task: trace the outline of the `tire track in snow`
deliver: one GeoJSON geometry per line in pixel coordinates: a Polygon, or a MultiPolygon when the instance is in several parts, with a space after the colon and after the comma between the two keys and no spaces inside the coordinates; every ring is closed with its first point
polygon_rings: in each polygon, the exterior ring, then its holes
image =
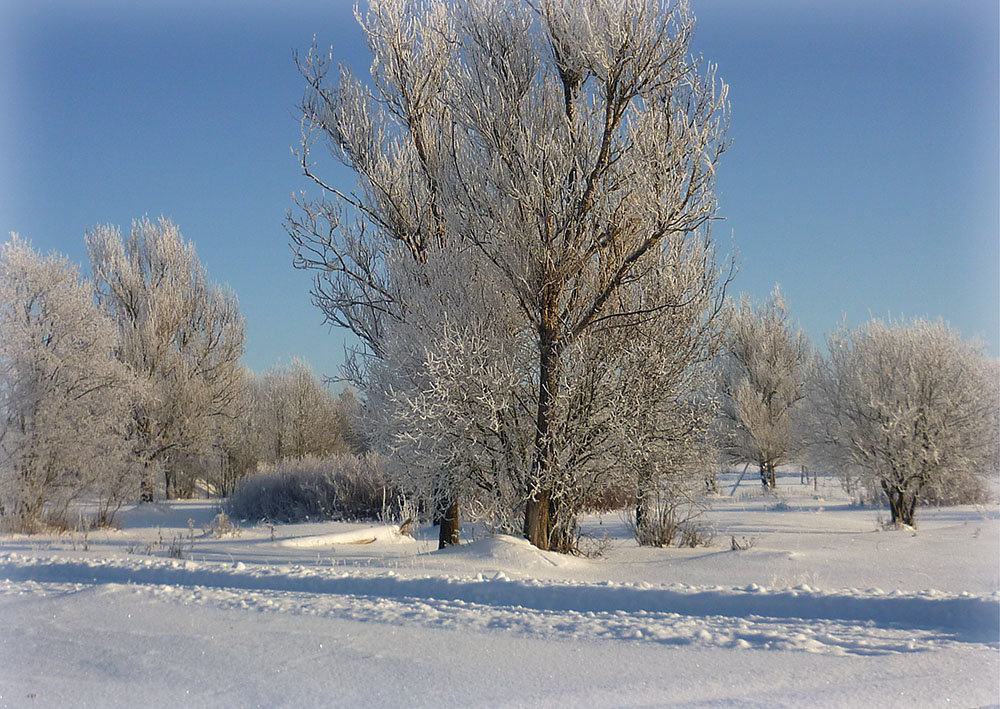
{"type": "Polygon", "coordinates": [[[60,583],[28,581],[0,581],[0,595],[27,594],[61,599],[82,595],[131,595],[150,605],[162,603],[208,607],[229,611],[321,617],[395,626],[416,626],[469,633],[507,633],[550,640],[577,641],[619,641],[681,646],[790,651],[838,655],[883,655],[941,650],[963,644],[947,634],[923,630],[882,628],[868,624],[813,619],[737,618],[720,615],[698,617],[663,612],[587,611],[557,611],[431,599],[394,599],[332,594],[187,586],[60,583]]]}
{"type": "Polygon", "coordinates": [[[775,591],[757,588],[716,589],[511,580],[499,573],[492,578],[401,577],[391,573],[376,575],[304,567],[236,568],[216,563],[157,560],[89,561],[24,557],[0,554],[0,578],[8,579],[2,590],[9,593],[31,586],[41,588],[127,590],[161,600],[270,612],[330,615],[380,623],[408,623],[485,632],[503,631],[550,637],[631,639],[672,644],[698,644],[864,654],[929,650],[950,643],[979,643],[998,646],[1000,603],[997,598],[962,595],[841,592],[827,593],[804,588],[775,591]]]}

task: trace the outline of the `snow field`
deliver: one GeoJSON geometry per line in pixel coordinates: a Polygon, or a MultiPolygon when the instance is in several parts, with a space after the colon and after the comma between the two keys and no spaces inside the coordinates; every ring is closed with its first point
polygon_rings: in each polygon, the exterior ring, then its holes
{"type": "Polygon", "coordinates": [[[152,560],[74,561],[57,557],[41,560],[13,554],[0,556],[0,592],[21,590],[18,584],[84,584],[142,589],[148,598],[173,598],[210,605],[331,615],[393,623],[407,622],[445,627],[520,628],[523,632],[573,637],[643,639],[666,643],[772,647],[840,653],[855,647],[864,652],[909,651],[950,641],[996,644],[995,630],[1000,627],[1000,596],[955,595],[932,591],[916,594],[847,591],[836,593],[815,591],[808,586],[778,591],[752,585],[744,588],[709,588],[607,582],[602,584],[510,579],[500,571],[490,577],[402,577],[393,572],[373,573],[296,566],[249,570],[209,562],[152,560]],[[869,643],[867,635],[878,635],[869,643]]]}
{"type": "Polygon", "coordinates": [[[993,693],[982,677],[994,669],[993,656],[966,645],[933,652],[837,656],[811,653],[606,640],[592,641],[542,637],[505,631],[471,632],[255,610],[227,609],[173,601],[151,603],[143,590],[51,589],[48,594],[0,595],[0,617],[31,617],[32,623],[17,623],[0,637],[0,706],[428,706],[432,705],[467,706],[863,706],[878,700],[907,706],[977,706],[990,703],[993,693]]]}
{"type": "Polygon", "coordinates": [[[320,521],[299,525],[247,525],[236,535],[217,537],[208,532],[215,506],[202,500],[138,507],[123,514],[124,528],[86,536],[10,537],[0,540],[0,706],[174,705],[221,706],[420,706],[443,703],[459,706],[717,706],[990,705],[1000,703],[1000,552],[1000,517],[994,509],[952,508],[924,511],[918,531],[877,531],[876,511],[851,509],[832,486],[818,494],[788,477],[778,500],[757,494],[753,485],[718,499],[704,519],[718,534],[712,548],[644,550],[627,537],[620,519],[607,515],[584,520],[589,534],[606,537],[601,558],[571,557],[540,551],[518,538],[486,535],[441,553],[435,550],[433,529],[418,530],[416,541],[387,526],[320,521]],[[729,535],[751,536],[757,542],[750,551],[728,551],[729,535]],[[171,545],[184,558],[167,558],[171,545]]]}

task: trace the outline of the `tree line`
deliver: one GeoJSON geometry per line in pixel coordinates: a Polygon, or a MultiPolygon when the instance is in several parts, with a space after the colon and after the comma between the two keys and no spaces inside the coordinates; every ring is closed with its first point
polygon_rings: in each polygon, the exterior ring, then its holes
{"type": "Polygon", "coordinates": [[[304,81],[300,166],[319,196],[300,198],[286,221],[298,267],[315,271],[313,297],[331,324],[351,329],[360,342],[346,369],[365,401],[365,424],[374,445],[396,463],[402,483],[432,499],[443,545],[456,541],[461,510],[525,537],[541,549],[572,550],[579,515],[596,493],[618,486],[635,498],[637,523],[670,515],[678,500],[691,499],[717,454],[759,465],[763,485],[774,488],[776,466],[812,442],[841,473],[887,496],[894,522],[912,523],[915,503],[934,489],[997,471],[997,363],[941,323],[877,323],[833,335],[828,358],[817,358],[790,324],[779,293],[767,305],[724,305],[735,265],[718,255],[709,230],[717,214],[715,176],[728,143],[729,91],[712,64],[692,52],[694,18],[686,2],[591,0],[408,3],[404,0],[373,0],[358,18],[374,60],[364,80],[315,46],[296,60],[304,81]],[[333,161],[358,176],[354,190],[342,190],[323,179],[323,169],[333,161]]]}
{"type": "Polygon", "coordinates": [[[83,495],[99,502],[98,522],[107,523],[123,502],[192,496],[200,482],[207,492],[224,496],[261,462],[353,450],[358,444],[349,426],[350,394],[336,399],[302,360],[256,375],[239,363],[244,351],[244,320],[234,293],[210,281],[193,247],[169,220],[135,222],[126,238],[115,227],[99,226],[85,235],[92,277],[84,280],[77,267],[60,254],[42,255],[16,234],[0,249],[0,512],[10,527],[29,530],[38,526],[44,514],[58,516],[83,495]]]}

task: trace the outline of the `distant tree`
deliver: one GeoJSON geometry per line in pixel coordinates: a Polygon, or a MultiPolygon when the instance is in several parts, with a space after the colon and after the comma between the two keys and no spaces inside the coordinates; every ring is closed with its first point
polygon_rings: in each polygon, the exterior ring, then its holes
{"type": "Polygon", "coordinates": [[[959,334],[942,321],[917,320],[911,323],[872,321],[857,330],[838,330],[828,340],[828,354],[818,374],[815,401],[818,426],[813,440],[838,466],[853,470],[863,483],[884,493],[894,524],[914,525],[916,505],[929,496],[947,498],[950,490],[975,488],[977,482],[996,475],[1000,460],[1000,366],[979,345],[963,342],[959,334]]]}
{"type": "Polygon", "coordinates": [[[113,357],[118,335],[113,322],[95,306],[90,285],[80,279],[77,268],[61,255],[42,256],[25,241],[15,235],[0,248],[0,514],[14,519],[21,528],[32,529],[38,522],[44,510],[61,513],[70,502],[87,493],[99,497],[102,522],[107,522],[135,485],[127,464],[127,420],[131,391],[129,372],[113,357]]]}
{"type": "Polygon", "coordinates": [[[805,394],[806,376],[811,354],[806,336],[791,323],[780,289],[776,287],[768,301],[758,308],[746,297],[728,311],[725,343],[718,370],[718,387],[721,398],[721,449],[731,460],[754,462],[759,467],[762,484],[769,489],[775,488],[775,470],[795,449],[794,412],[805,394]]]}
{"type": "Polygon", "coordinates": [[[344,437],[348,448],[358,454],[367,453],[371,446],[366,434],[362,427],[362,403],[354,389],[345,385],[336,396],[337,409],[343,417],[345,425],[344,437]]]}
{"type": "Polygon", "coordinates": [[[258,412],[260,405],[260,390],[258,377],[250,370],[242,367],[235,415],[216,418],[211,452],[201,455],[200,474],[210,492],[221,497],[226,497],[233,493],[238,483],[249,474],[255,471],[264,454],[262,432],[258,425],[258,412]]]}
{"type": "MultiPolygon", "coordinates": [[[[691,57],[693,18],[686,3],[549,0],[542,2],[409,3],[402,0],[373,1],[361,24],[375,57],[369,85],[342,69],[338,82],[327,81],[332,61],[315,51],[299,64],[304,77],[302,168],[331,199],[303,201],[288,223],[298,266],[317,270],[314,297],[330,322],[351,328],[374,357],[383,357],[396,325],[419,328],[406,301],[425,283],[443,293],[459,283],[430,284],[432,270],[442,275],[472,272],[497,295],[492,313],[509,303],[516,327],[511,333],[519,348],[512,361],[476,364],[486,371],[512,372],[524,365],[517,387],[502,398],[532,420],[527,451],[512,441],[494,450],[491,467],[515,467],[523,505],[523,534],[540,549],[567,549],[571,544],[579,489],[601,476],[612,438],[602,409],[588,392],[615,386],[617,355],[606,348],[628,339],[605,336],[613,330],[632,331],[664,318],[675,303],[655,297],[671,259],[699,252],[683,245],[707,243],[707,223],[715,215],[714,170],[727,145],[727,87],[715,79],[715,68],[691,57]],[[359,189],[347,194],[321,179],[310,156],[318,140],[359,176],[359,189]]],[[[455,338],[467,338],[461,350],[478,358],[491,355],[476,343],[482,331],[460,316],[440,345],[456,350],[455,338]]],[[[712,293],[719,274],[705,270],[701,289],[712,293]]],[[[505,321],[479,342],[497,342],[507,326],[505,321]]],[[[441,439],[459,436],[462,424],[441,439]]]]}
{"type": "Polygon", "coordinates": [[[302,458],[308,455],[320,457],[351,451],[351,430],[347,415],[341,409],[340,402],[327,388],[306,362],[295,358],[290,365],[273,367],[261,376],[255,406],[256,427],[262,446],[262,460],[275,463],[288,458],[302,458]]]}
{"type": "Polygon", "coordinates": [[[203,454],[211,449],[216,419],[236,416],[241,384],[240,358],[244,349],[244,323],[234,292],[211,283],[192,243],[185,241],[178,228],[168,220],[152,221],[145,219],[133,222],[129,238],[123,239],[117,227],[101,226],[87,233],[86,240],[98,301],[117,323],[119,338],[117,355],[139,381],[139,396],[132,415],[137,458],[144,469],[142,499],[151,500],[154,492],[153,473],[162,470],[167,498],[177,495],[181,489],[176,462],[183,457],[203,454]]]}

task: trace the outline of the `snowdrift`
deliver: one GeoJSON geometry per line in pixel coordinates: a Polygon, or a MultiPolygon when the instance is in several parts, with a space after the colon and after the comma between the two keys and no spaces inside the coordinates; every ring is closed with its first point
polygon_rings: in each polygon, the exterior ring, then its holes
{"type": "Polygon", "coordinates": [[[445,558],[460,565],[472,566],[481,569],[493,570],[501,568],[515,571],[525,569],[550,568],[570,568],[580,566],[582,559],[558,553],[539,550],[526,540],[506,535],[493,535],[481,539],[432,552],[435,557],[445,558]]]}
{"type": "Polygon", "coordinates": [[[299,537],[284,539],[279,542],[281,546],[293,548],[304,548],[323,547],[340,544],[361,545],[377,542],[390,543],[414,543],[414,538],[401,534],[397,525],[381,525],[336,533],[299,537]]]}

